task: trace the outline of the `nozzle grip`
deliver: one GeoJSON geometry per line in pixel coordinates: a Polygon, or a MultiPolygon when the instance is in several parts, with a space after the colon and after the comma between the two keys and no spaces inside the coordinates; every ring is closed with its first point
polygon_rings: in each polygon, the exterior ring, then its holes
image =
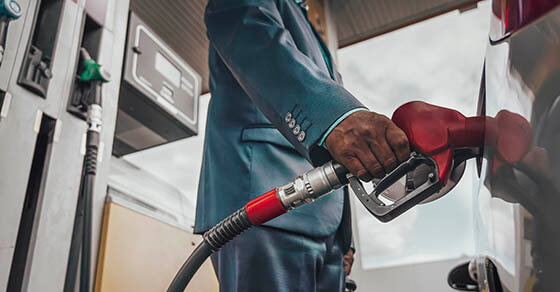
{"type": "Polygon", "coordinates": [[[405,104],[398,108],[393,115],[392,119],[406,134],[413,149],[433,158],[436,162],[437,167],[439,171],[439,177],[443,186],[445,186],[453,168],[453,151],[458,148],[483,147],[485,139],[485,131],[486,117],[475,117],[467,118],[458,111],[433,105],[424,102],[414,101],[405,104]]]}
{"type": "Polygon", "coordinates": [[[441,181],[438,177],[438,170],[435,166],[437,162],[432,158],[414,153],[412,153],[410,158],[405,162],[401,163],[397,168],[388,174],[378,182],[374,184],[374,190],[368,194],[365,190],[361,181],[350,174],[348,178],[350,186],[357,197],[368,211],[382,222],[387,222],[392,220],[437,192],[443,187],[441,181]],[[382,193],[407,173],[419,167],[421,165],[426,165],[433,169],[433,172],[428,180],[413,191],[401,198],[388,205],[382,202],[379,197],[382,193]]]}

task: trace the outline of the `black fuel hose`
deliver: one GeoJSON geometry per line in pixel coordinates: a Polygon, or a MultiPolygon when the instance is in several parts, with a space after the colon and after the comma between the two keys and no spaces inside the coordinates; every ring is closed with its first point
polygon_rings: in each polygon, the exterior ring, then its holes
{"type": "Polygon", "coordinates": [[[249,219],[245,207],[243,207],[230,216],[226,218],[209,230],[204,235],[204,239],[195,249],[177,273],[169,287],[167,292],[183,292],[186,287],[196,272],[204,262],[212,253],[217,251],[234,238],[245,231],[253,225],[249,219]]]}
{"type": "Polygon", "coordinates": [[[193,277],[196,272],[209,256],[213,253],[212,249],[208,243],[204,240],[203,240],[184,263],[173,280],[167,291],[169,292],[173,291],[183,291],[193,277]]]}
{"type": "Polygon", "coordinates": [[[91,264],[92,222],[92,214],[93,204],[94,186],[97,168],[98,154],[98,150],[100,143],[100,133],[90,129],[87,133],[87,142],[84,166],[85,170],[83,191],[84,207],[84,216],[83,220],[84,228],[82,243],[82,256],[80,272],[80,291],[89,291],[90,286],[91,264]]]}

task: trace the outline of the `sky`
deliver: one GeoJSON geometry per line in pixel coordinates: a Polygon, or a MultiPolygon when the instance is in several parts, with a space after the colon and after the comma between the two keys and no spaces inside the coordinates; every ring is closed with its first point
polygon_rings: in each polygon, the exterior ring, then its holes
{"type": "MultiPolygon", "coordinates": [[[[343,49],[338,52],[339,68],[347,89],[361,100],[371,110],[390,116],[399,105],[414,100],[421,100],[434,104],[456,109],[468,116],[475,113],[489,26],[489,2],[479,3],[479,8],[461,13],[455,11],[343,49]]],[[[473,253],[472,210],[473,178],[472,165],[469,165],[461,181],[452,192],[435,202],[413,208],[388,224],[381,223],[354,199],[359,247],[364,269],[377,268],[422,262],[456,258],[473,253]]]]}
{"type": "MultiPolygon", "coordinates": [[[[487,40],[489,17],[489,2],[481,2],[479,8],[462,13],[456,11],[344,48],[338,52],[338,67],[343,77],[345,87],[373,111],[390,116],[399,105],[412,100],[422,100],[435,104],[456,109],[467,115],[474,115],[476,108],[476,103],[487,40]]],[[[472,253],[472,171],[469,165],[461,183],[449,194],[435,202],[414,208],[388,224],[380,223],[355,201],[358,243],[364,269],[368,269],[453,258],[472,253]]],[[[162,146],[125,156],[125,160],[151,173],[162,180],[172,185],[184,195],[190,206],[195,206],[207,109],[210,95],[200,97],[199,135],[162,146]]]]}

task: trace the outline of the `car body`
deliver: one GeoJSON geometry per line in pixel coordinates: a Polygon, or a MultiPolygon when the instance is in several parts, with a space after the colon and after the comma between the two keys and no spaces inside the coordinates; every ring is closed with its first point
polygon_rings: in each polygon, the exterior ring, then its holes
{"type": "Polygon", "coordinates": [[[483,156],[477,162],[478,171],[475,180],[473,202],[475,243],[477,256],[471,263],[470,276],[479,283],[463,288],[470,291],[553,292],[560,291],[560,169],[560,0],[493,0],[488,43],[478,103],[478,114],[497,119],[501,112],[511,112],[520,118],[498,121],[497,129],[486,131],[486,144],[482,150],[483,156]],[[508,151],[514,148],[522,154],[515,160],[500,154],[500,147],[508,151]],[[501,131],[506,128],[519,135],[499,142],[501,131]]]}

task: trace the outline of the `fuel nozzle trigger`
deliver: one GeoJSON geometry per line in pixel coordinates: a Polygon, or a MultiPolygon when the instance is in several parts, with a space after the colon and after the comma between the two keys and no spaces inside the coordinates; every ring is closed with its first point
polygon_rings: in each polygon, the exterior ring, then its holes
{"type": "Polygon", "coordinates": [[[86,108],[88,108],[92,105],[101,105],[101,85],[110,81],[111,75],[101,67],[102,66],[93,59],[85,48],[81,48],[80,53],[82,61],[83,70],[79,77],[81,89],[83,93],[80,103],[86,108]]]}
{"type": "Polygon", "coordinates": [[[110,74],[106,71],[102,69],[100,64],[99,64],[93,59],[85,48],[81,48],[80,51],[83,62],[84,69],[80,76],[80,82],[85,85],[84,93],[82,102],[87,106],[87,121],[90,126],[90,130],[99,132],[101,130],[102,120],[102,84],[110,81],[110,74]]]}
{"type": "Polygon", "coordinates": [[[422,102],[415,101],[403,105],[396,110],[392,118],[393,122],[403,130],[408,137],[412,150],[409,159],[401,164],[382,179],[374,182],[372,192],[367,193],[361,181],[356,177],[349,175],[348,180],[351,187],[358,198],[370,213],[383,222],[388,222],[418,204],[429,201],[434,197],[438,198],[450,191],[463,175],[466,160],[479,156],[480,150],[484,145],[485,131],[485,117],[479,117],[467,118],[457,111],[432,105],[422,102]],[[400,182],[402,178],[406,178],[405,182],[398,195],[391,198],[392,204],[385,204],[380,198],[384,194],[396,184],[400,182]]]}
{"type": "MultiPolygon", "coordinates": [[[[357,178],[349,174],[348,179],[350,186],[357,197],[368,211],[382,222],[388,222],[399,216],[411,208],[421,203],[431,201],[432,197],[438,198],[442,196],[453,188],[455,184],[443,183],[440,177],[440,173],[437,166],[437,162],[432,158],[420,153],[412,152],[410,158],[380,180],[373,182],[373,191],[369,193],[365,190],[363,183],[357,178]],[[386,196],[386,193],[392,186],[400,181],[405,176],[405,184],[401,189],[403,193],[396,198],[386,196]],[[393,202],[389,204],[383,202],[379,197],[384,197],[393,202]],[[420,172],[420,179],[418,176],[415,172],[420,172]]],[[[469,149],[460,149],[453,152],[453,172],[457,172],[457,177],[451,176],[457,181],[460,179],[464,171],[464,162],[468,159],[478,157],[478,151],[469,149]]]]}
{"type": "Polygon", "coordinates": [[[80,74],[80,82],[96,82],[105,83],[109,82],[111,77],[109,73],[101,68],[101,65],[96,62],[90,55],[85,48],[81,48],[80,52],[83,60],[84,71],[80,74]]]}
{"type": "Polygon", "coordinates": [[[361,181],[354,176],[350,175],[348,177],[349,184],[353,191],[357,197],[368,211],[382,222],[388,222],[395,218],[439,191],[442,187],[435,161],[429,157],[419,154],[413,152],[410,157],[406,162],[402,163],[394,170],[388,174],[382,179],[375,183],[372,193],[367,193],[361,181]],[[427,175],[428,179],[418,187],[401,197],[391,204],[386,204],[380,199],[380,195],[391,186],[409,173],[413,171],[421,165],[424,165],[430,168],[431,172],[427,175]]]}

